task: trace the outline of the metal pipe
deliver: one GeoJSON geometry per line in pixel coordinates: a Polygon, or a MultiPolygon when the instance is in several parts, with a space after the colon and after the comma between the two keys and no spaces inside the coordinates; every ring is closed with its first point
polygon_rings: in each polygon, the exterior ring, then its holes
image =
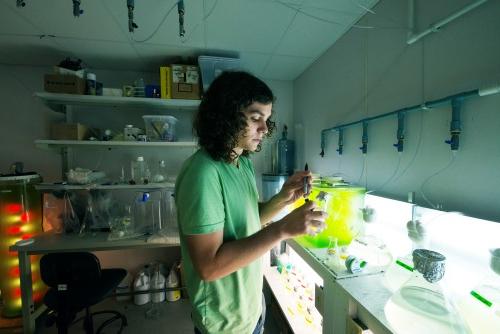
{"type": "Polygon", "coordinates": [[[398,152],[402,152],[404,147],[404,129],[405,113],[403,112],[399,112],[398,115],[398,126],[396,138],[397,139],[397,143],[392,146],[396,147],[398,152]]]}
{"type": "MultiPolygon", "coordinates": [[[[464,99],[469,98],[475,96],[480,96],[480,90],[476,89],[469,91],[463,92],[432,101],[426,102],[422,104],[403,108],[390,112],[348,123],[325,129],[321,130],[321,139],[322,157],[324,157],[324,150],[326,146],[326,136],[328,132],[335,131],[359,124],[368,122],[398,114],[399,113],[406,113],[434,108],[451,101],[454,99],[464,99]]],[[[489,88],[483,91],[483,95],[487,95],[495,93],[500,92],[500,86],[489,88]]]]}
{"type": "Polygon", "coordinates": [[[339,155],[342,155],[343,153],[343,129],[339,129],[338,132],[338,147],[336,151],[337,151],[339,155]]]}
{"type": "Polygon", "coordinates": [[[456,98],[451,101],[452,109],[452,119],[450,123],[450,132],[451,138],[444,143],[450,144],[452,151],[457,151],[459,147],[459,136],[461,132],[461,128],[460,113],[463,102],[463,98],[456,98]]]}
{"type": "Polygon", "coordinates": [[[431,25],[429,28],[422,32],[417,34],[412,34],[407,40],[407,44],[410,45],[416,42],[420,39],[433,32],[437,32],[441,28],[452,21],[469,12],[488,1],[489,0],[479,0],[474,3],[468,5],[457,11],[446,18],[441,20],[436,23],[431,25]]]}

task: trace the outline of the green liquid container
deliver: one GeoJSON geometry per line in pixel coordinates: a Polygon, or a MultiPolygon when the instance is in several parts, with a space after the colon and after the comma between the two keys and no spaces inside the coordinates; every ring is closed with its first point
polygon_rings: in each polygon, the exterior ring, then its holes
{"type": "MultiPolygon", "coordinates": [[[[364,208],[365,188],[345,185],[339,186],[317,185],[313,185],[308,200],[316,202],[318,208],[323,208],[328,213],[328,217],[325,221],[326,227],[322,232],[314,236],[304,235],[294,239],[305,248],[326,248],[330,247],[332,238],[337,238],[338,246],[347,246],[362,231],[363,225],[362,209],[364,208]]],[[[305,201],[304,197],[293,203],[293,209],[302,206],[305,201]]]]}

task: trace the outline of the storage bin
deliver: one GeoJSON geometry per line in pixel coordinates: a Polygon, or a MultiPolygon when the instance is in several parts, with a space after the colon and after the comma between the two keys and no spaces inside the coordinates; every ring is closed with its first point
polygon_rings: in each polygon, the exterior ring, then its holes
{"type": "Polygon", "coordinates": [[[176,124],[178,121],[175,117],[171,116],[159,115],[144,115],[143,117],[145,124],[146,134],[150,141],[177,141],[176,132],[176,124]]]}
{"type": "Polygon", "coordinates": [[[233,71],[241,69],[240,59],[236,58],[219,57],[209,56],[202,56],[204,55],[198,57],[198,62],[200,69],[203,87],[203,91],[206,91],[213,80],[224,71],[233,71]]]}

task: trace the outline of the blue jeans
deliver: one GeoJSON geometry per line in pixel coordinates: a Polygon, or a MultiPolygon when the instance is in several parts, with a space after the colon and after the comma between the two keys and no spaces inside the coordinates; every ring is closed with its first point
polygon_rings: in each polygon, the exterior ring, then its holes
{"type": "MultiPolygon", "coordinates": [[[[264,296],[262,293],[262,311],[261,315],[258,320],[257,324],[252,333],[253,334],[263,334],[264,332],[264,326],[266,314],[266,305],[264,296]]],[[[195,334],[202,334],[202,333],[199,329],[195,327],[194,330],[195,334]]]]}

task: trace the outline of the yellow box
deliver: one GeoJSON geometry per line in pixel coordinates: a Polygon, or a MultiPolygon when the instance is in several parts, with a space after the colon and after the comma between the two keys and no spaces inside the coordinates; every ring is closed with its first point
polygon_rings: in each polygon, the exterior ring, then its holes
{"type": "Polygon", "coordinates": [[[171,68],[168,66],[164,66],[160,67],[160,77],[161,97],[163,99],[170,99],[172,98],[171,93],[171,68]]]}

